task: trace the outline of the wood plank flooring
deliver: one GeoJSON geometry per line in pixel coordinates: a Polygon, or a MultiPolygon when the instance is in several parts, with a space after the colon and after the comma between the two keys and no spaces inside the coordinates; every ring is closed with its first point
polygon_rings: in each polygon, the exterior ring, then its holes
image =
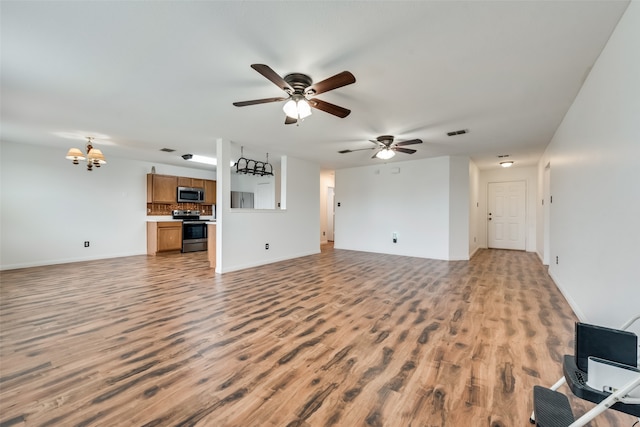
{"type": "MultiPolygon", "coordinates": [[[[325,246],[320,254],[221,275],[208,268],[206,252],[132,257],[5,271],[0,274],[0,426],[404,426],[481,426],[504,427],[528,425],[534,384],[551,385],[561,376],[561,356],[572,353],[574,315],[534,253],[482,249],[471,261],[450,262],[340,250],[325,246]]],[[[632,426],[634,417],[609,411],[591,426],[632,426]]],[[[580,415],[594,405],[572,398],[574,413],[580,415]]]]}

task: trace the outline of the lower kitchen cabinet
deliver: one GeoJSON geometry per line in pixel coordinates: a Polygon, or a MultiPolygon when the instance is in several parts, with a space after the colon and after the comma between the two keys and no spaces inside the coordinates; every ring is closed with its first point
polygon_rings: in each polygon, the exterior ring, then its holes
{"type": "Polygon", "coordinates": [[[160,252],[179,251],[182,249],[182,221],[149,221],[147,224],[147,255],[155,255],[160,252]]]}

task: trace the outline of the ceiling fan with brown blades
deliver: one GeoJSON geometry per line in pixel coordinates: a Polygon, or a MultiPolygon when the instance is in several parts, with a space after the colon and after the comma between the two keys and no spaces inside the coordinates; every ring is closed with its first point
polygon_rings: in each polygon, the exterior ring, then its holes
{"type": "Polygon", "coordinates": [[[414,154],[417,150],[413,149],[403,148],[403,146],[418,144],[421,144],[423,141],[419,139],[415,139],[404,141],[394,143],[394,136],[388,135],[383,135],[376,138],[376,140],[369,140],[377,146],[375,147],[353,150],[345,149],[338,152],[342,154],[356,151],[378,149],[378,151],[371,157],[387,160],[395,156],[396,151],[408,154],[414,154]]]}
{"type": "Polygon", "coordinates": [[[315,96],[356,82],[355,78],[352,73],[345,71],[314,84],[311,78],[307,75],[299,73],[288,74],[283,78],[267,65],[261,64],[252,64],[251,67],[284,91],[289,96],[234,102],[233,105],[240,107],[265,103],[287,101],[283,108],[286,115],[285,124],[294,124],[311,114],[311,107],[342,118],[347,117],[351,111],[347,109],[313,97],[315,96]]]}

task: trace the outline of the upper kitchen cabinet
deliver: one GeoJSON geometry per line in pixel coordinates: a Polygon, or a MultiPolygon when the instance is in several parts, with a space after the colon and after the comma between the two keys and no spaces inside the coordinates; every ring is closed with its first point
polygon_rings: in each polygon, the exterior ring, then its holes
{"type": "Polygon", "coordinates": [[[204,180],[205,198],[204,204],[207,205],[212,205],[216,204],[216,181],[210,180],[204,180]]]}
{"type": "Polygon", "coordinates": [[[177,186],[184,187],[191,187],[191,178],[189,177],[184,177],[181,176],[177,177],[177,186]]]}
{"type": "Polygon", "coordinates": [[[177,182],[177,186],[183,187],[198,188],[204,188],[205,186],[205,181],[204,179],[185,177],[177,177],[178,181],[177,182]]]}
{"type": "Polygon", "coordinates": [[[176,189],[178,186],[178,177],[174,176],[154,174],[147,174],[147,203],[158,203],[171,204],[177,202],[177,197],[176,189]]]}
{"type": "Polygon", "coordinates": [[[198,210],[202,216],[215,215],[216,193],[216,181],[199,178],[194,178],[177,176],[154,174],[147,174],[147,215],[171,215],[173,209],[190,210],[198,210]],[[178,202],[177,191],[179,187],[199,188],[204,190],[204,197],[203,201],[186,201],[178,202]]]}

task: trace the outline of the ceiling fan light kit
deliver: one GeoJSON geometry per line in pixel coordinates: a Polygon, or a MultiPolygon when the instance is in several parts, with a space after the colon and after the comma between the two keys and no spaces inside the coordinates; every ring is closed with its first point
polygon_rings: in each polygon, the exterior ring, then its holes
{"type": "Polygon", "coordinates": [[[379,159],[386,160],[393,158],[395,156],[395,152],[389,148],[383,148],[375,154],[375,157],[379,159]]]}
{"type": "Polygon", "coordinates": [[[308,102],[304,96],[298,95],[293,95],[289,101],[287,101],[283,107],[283,110],[288,117],[299,120],[307,117],[312,114],[311,107],[308,102]]]}

